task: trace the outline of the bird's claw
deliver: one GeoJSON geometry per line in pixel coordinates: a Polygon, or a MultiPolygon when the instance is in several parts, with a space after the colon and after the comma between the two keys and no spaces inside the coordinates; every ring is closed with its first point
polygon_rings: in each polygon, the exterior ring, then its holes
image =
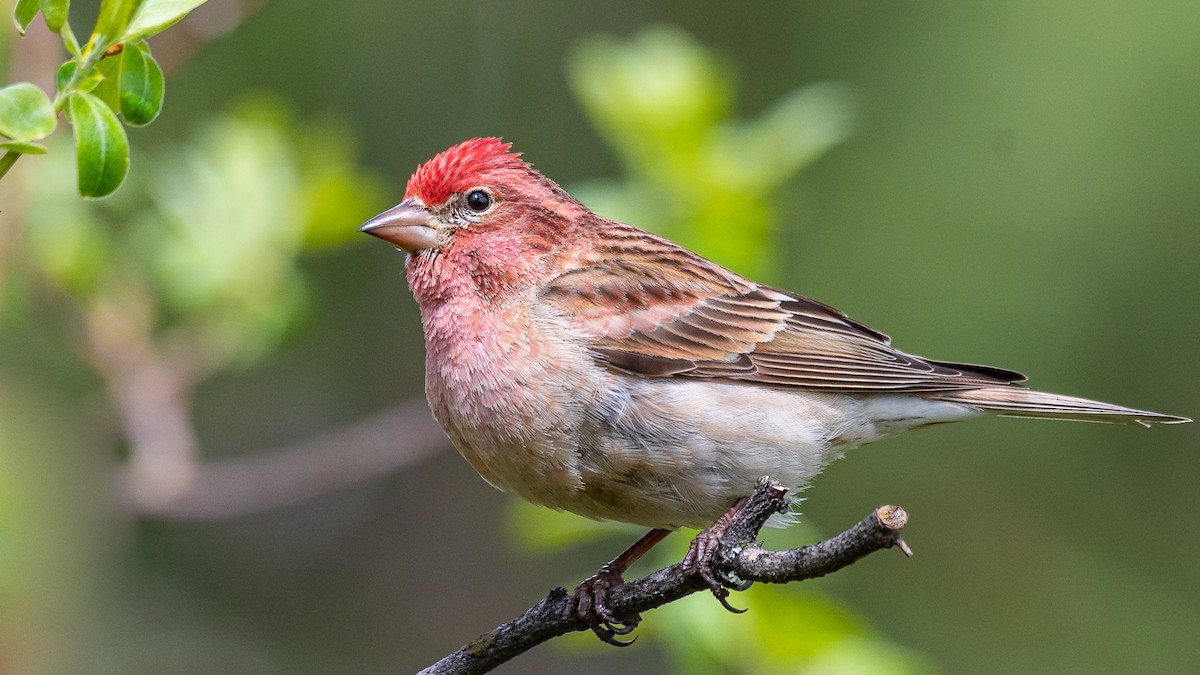
{"type": "Polygon", "coordinates": [[[744,613],[748,608],[736,608],[729,603],[730,589],[741,592],[748,589],[754,582],[730,578],[726,573],[714,571],[711,563],[718,544],[728,526],[724,518],[712,527],[701,532],[694,538],[683,561],[683,570],[685,574],[699,577],[725,609],[736,614],[744,613]]]}
{"type": "Polygon", "coordinates": [[[638,623],[637,621],[633,621],[627,624],[615,624],[606,622],[602,625],[605,629],[617,635],[623,636],[627,635],[637,628],[638,623]]]}
{"type": "Polygon", "coordinates": [[[723,588],[712,589],[713,594],[723,607],[731,613],[740,614],[745,613],[749,608],[736,608],[729,603],[728,598],[730,594],[729,589],[722,587],[723,588]]]}
{"type": "Polygon", "coordinates": [[[596,574],[590,577],[577,586],[564,613],[563,619],[574,619],[587,626],[602,641],[613,646],[624,647],[632,644],[637,640],[636,636],[629,640],[621,640],[616,637],[627,635],[634,631],[642,619],[638,613],[624,619],[617,618],[607,603],[607,594],[610,589],[624,582],[620,574],[606,568],[601,568],[596,574]]]}
{"type": "Polygon", "coordinates": [[[729,603],[730,590],[739,591],[744,591],[752,585],[754,581],[749,581],[736,584],[724,579],[718,580],[716,576],[707,564],[702,567],[691,572],[700,578],[723,607],[732,613],[739,614],[746,612],[748,608],[737,608],[729,603]]]}

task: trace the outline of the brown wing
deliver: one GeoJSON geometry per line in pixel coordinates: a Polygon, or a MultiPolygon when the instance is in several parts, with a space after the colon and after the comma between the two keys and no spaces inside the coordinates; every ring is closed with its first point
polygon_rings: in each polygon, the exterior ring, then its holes
{"type": "Polygon", "coordinates": [[[543,299],[555,306],[591,340],[590,348],[597,358],[614,368],[652,377],[674,376],[704,378],[819,390],[912,392],[965,389],[1025,380],[1021,374],[1002,369],[929,360],[906,354],[889,346],[889,337],[824,304],[749,281],[661,238],[624,227],[606,234],[605,243],[589,262],[555,279],[543,292],[543,299]]]}

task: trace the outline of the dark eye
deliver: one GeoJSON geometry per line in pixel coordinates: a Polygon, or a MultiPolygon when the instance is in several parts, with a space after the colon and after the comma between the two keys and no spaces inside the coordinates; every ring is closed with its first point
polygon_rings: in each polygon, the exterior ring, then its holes
{"type": "Polygon", "coordinates": [[[466,204],[469,209],[478,212],[486,211],[492,205],[492,198],[490,194],[483,190],[473,190],[466,195],[466,204]]]}

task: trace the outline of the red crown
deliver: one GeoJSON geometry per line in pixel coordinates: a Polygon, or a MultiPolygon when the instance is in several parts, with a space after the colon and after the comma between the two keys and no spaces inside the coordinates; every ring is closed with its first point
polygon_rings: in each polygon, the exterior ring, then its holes
{"type": "Polygon", "coordinates": [[[443,151],[417,168],[407,183],[405,198],[418,197],[427,205],[440,204],[450,195],[478,185],[489,172],[507,168],[519,168],[527,166],[520,158],[520,153],[509,152],[512,143],[505,143],[499,138],[490,137],[470,139],[443,151]]]}

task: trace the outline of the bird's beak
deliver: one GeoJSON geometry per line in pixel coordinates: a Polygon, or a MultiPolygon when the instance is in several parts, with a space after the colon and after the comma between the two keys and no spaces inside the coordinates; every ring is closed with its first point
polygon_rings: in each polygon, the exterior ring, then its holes
{"type": "Polygon", "coordinates": [[[392,208],[372,218],[360,227],[359,231],[382,239],[409,252],[413,252],[440,247],[440,242],[430,213],[422,201],[416,198],[409,198],[392,208]]]}

